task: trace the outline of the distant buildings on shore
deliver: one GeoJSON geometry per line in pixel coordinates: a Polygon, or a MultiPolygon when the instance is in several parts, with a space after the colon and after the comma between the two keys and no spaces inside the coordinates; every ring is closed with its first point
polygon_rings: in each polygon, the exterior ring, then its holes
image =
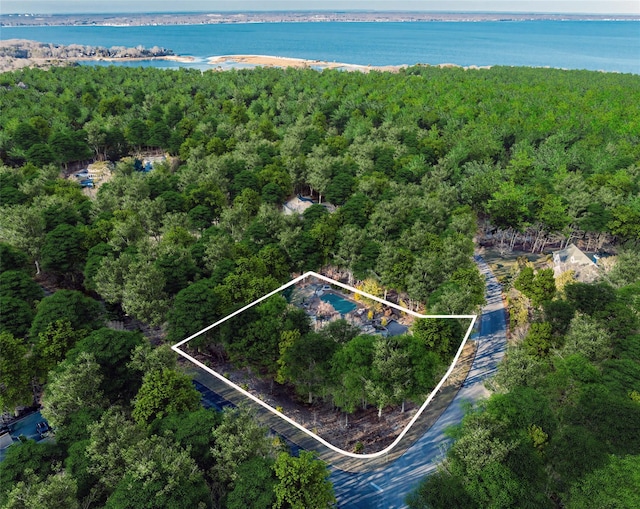
{"type": "Polygon", "coordinates": [[[574,21],[587,20],[640,20],[639,15],[565,14],[518,13],[437,12],[421,11],[412,12],[406,11],[344,11],[340,12],[322,11],[246,11],[248,12],[170,13],[73,14],[42,15],[38,14],[0,14],[0,26],[128,26],[161,25],[260,23],[307,22],[387,22],[466,21],[470,22],[485,21],[502,21],[506,22],[540,20],[574,21]]]}

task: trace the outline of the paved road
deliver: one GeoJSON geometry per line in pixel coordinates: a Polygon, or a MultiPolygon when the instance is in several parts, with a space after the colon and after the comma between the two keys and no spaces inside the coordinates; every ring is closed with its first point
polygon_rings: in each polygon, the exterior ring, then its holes
{"type": "Polygon", "coordinates": [[[477,342],[477,353],[468,376],[456,397],[434,425],[399,458],[384,469],[365,473],[351,473],[336,469],[332,472],[331,479],[334,485],[340,508],[351,509],[399,509],[405,507],[404,500],[426,474],[433,472],[442,458],[448,445],[448,439],[443,435],[446,428],[461,421],[464,414],[464,403],[476,401],[487,396],[489,392],[484,388],[483,381],[494,374],[506,348],[506,329],[505,310],[502,302],[500,285],[488,266],[481,257],[476,256],[476,263],[486,279],[486,304],[482,311],[479,334],[471,339],[477,342]]]}

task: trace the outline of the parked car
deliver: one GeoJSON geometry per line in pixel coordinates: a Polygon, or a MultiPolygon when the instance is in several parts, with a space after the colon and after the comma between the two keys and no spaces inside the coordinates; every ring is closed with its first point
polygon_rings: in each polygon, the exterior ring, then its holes
{"type": "Polygon", "coordinates": [[[81,187],[86,188],[92,188],[94,187],[94,183],[92,179],[84,179],[86,180],[81,180],[80,183],[81,187]]]}
{"type": "Polygon", "coordinates": [[[75,174],[75,177],[79,179],[83,179],[87,177],[89,173],[88,169],[84,169],[75,174]]]}

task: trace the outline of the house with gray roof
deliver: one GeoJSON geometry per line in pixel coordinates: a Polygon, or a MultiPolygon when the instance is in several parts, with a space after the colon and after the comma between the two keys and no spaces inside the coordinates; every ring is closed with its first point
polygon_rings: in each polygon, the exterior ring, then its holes
{"type": "Polygon", "coordinates": [[[587,255],[572,243],[565,248],[561,250],[553,252],[554,272],[554,276],[557,277],[562,273],[570,270],[574,271],[576,280],[583,282],[593,282],[599,275],[599,269],[596,263],[587,255]]]}

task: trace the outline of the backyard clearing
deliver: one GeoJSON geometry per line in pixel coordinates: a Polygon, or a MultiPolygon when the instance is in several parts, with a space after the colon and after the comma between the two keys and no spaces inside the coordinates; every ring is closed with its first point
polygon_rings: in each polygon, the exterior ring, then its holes
{"type": "Polygon", "coordinates": [[[552,267],[552,260],[550,254],[540,253],[533,253],[526,251],[519,251],[515,250],[502,255],[497,248],[481,248],[478,252],[488,264],[500,283],[505,285],[513,278],[517,271],[519,260],[531,262],[536,270],[544,268],[552,267]]]}

